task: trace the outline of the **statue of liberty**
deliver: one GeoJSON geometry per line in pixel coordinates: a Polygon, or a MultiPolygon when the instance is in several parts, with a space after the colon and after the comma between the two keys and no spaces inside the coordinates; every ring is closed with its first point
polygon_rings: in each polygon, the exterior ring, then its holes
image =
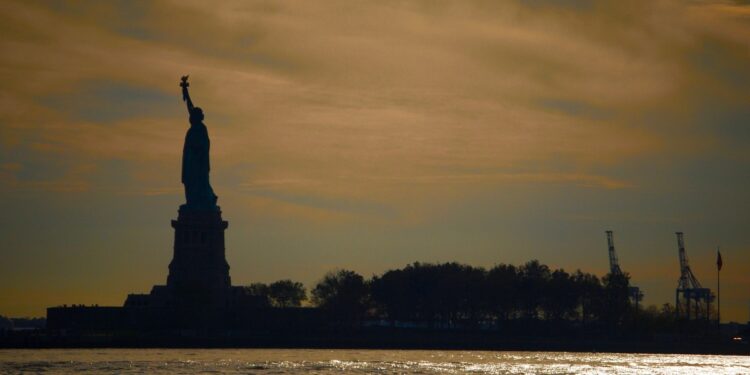
{"type": "Polygon", "coordinates": [[[216,203],[218,198],[214,193],[209,181],[210,164],[209,159],[210,142],[206,126],[203,123],[204,115],[202,109],[193,105],[188,92],[188,76],[182,76],[180,85],[182,89],[183,99],[186,103],[189,115],[190,127],[186,135],[183,151],[182,164],[182,175],[181,179],[185,189],[186,203],[180,208],[195,211],[214,211],[218,210],[216,203]]]}

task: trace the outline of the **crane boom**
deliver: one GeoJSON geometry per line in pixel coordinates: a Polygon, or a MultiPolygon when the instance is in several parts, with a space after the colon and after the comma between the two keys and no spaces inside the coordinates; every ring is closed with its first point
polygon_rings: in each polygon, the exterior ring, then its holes
{"type": "Polygon", "coordinates": [[[617,256],[615,251],[613,239],[613,231],[609,230],[606,232],[608,244],[608,248],[610,269],[610,273],[615,274],[620,274],[622,273],[617,256]]]}
{"type": "Polygon", "coordinates": [[[678,248],[678,252],[680,265],[680,269],[681,275],[685,274],[686,270],[689,269],[687,258],[685,250],[683,234],[682,232],[676,232],[677,238],[678,248]]]}
{"type": "MultiPolygon", "coordinates": [[[[608,245],[608,249],[610,269],[610,275],[623,275],[622,270],[619,265],[619,261],[615,250],[613,238],[613,231],[610,230],[606,231],[608,245]]],[[[643,293],[641,292],[639,287],[633,286],[629,286],[628,291],[630,299],[635,303],[637,310],[638,304],[643,298],[643,293]]]]}
{"type": "Polygon", "coordinates": [[[701,289],[702,287],[692,272],[688,262],[688,259],[685,250],[683,232],[676,232],[678,245],[678,252],[680,264],[680,278],[678,288],[683,289],[701,289]]]}

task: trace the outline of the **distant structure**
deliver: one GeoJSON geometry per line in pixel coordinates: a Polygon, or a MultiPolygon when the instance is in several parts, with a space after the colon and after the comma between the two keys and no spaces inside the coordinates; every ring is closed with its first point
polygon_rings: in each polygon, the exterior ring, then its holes
{"type": "MultiPolygon", "coordinates": [[[[613,231],[609,230],[606,233],[608,245],[608,249],[610,269],[610,273],[614,275],[622,275],[623,273],[620,267],[617,255],[615,251],[614,243],[613,238],[613,231]]],[[[644,296],[639,287],[633,286],[628,287],[628,292],[631,302],[635,303],[636,309],[637,309],[640,302],[644,296]]]]}
{"type": "Polygon", "coordinates": [[[225,247],[224,232],[228,226],[228,222],[222,219],[220,207],[216,205],[217,198],[209,182],[210,163],[209,158],[210,143],[202,109],[194,106],[188,92],[188,76],[183,76],[180,84],[183,99],[186,103],[191,125],[185,137],[182,161],[182,182],[184,186],[186,203],[180,206],[177,220],[172,220],[171,224],[175,231],[173,259],[169,265],[167,284],[154,286],[150,294],[129,294],[124,307],[147,309],[175,308],[179,313],[188,312],[190,316],[175,316],[190,321],[202,320],[207,324],[216,320],[224,308],[239,303],[244,289],[240,287],[232,287],[229,272],[229,266],[225,257],[225,247]],[[200,316],[195,316],[200,311],[200,316]]]}
{"type": "Polygon", "coordinates": [[[129,294],[123,307],[107,307],[76,305],[47,308],[47,328],[60,331],[125,331],[204,330],[243,329],[248,330],[273,327],[292,328],[315,320],[317,312],[312,309],[298,308],[275,308],[271,311],[264,298],[253,294],[246,287],[232,286],[225,254],[225,240],[224,233],[229,223],[223,220],[217,200],[209,181],[209,155],[210,143],[206,127],[203,123],[204,115],[200,108],[193,105],[188,92],[188,76],[183,76],[181,83],[183,100],[186,102],[191,126],[185,138],[182,161],[182,182],[184,186],[186,203],[180,206],[177,220],[172,220],[171,225],[174,230],[173,258],[170,264],[166,285],[154,285],[149,294],[129,294]]]}
{"type": "Polygon", "coordinates": [[[677,317],[683,319],[692,320],[704,319],[708,320],[710,313],[710,304],[713,299],[710,289],[703,287],[694,275],[689,265],[685,249],[683,234],[682,232],[676,232],[678,247],[678,251],[680,266],[680,276],[676,290],[675,297],[675,305],[677,317]]]}

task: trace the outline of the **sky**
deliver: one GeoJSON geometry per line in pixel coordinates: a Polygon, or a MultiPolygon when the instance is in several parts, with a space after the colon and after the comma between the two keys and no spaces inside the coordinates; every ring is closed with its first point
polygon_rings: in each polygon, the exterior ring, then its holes
{"type": "Polygon", "coordinates": [[[351,269],[367,277],[414,262],[459,262],[488,268],[499,263],[521,264],[531,259],[572,272],[579,269],[602,276],[609,270],[605,232],[612,229],[621,267],[645,293],[645,304],[673,303],[679,268],[675,231],[683,231],[691,267],[703,286],[716,289],[716,246],[722,249],[722,319],[744,322],[750,320],[750,70],[750,5],[743,1],[324,1],[172,1],[0,1],[0,315],[44,316],[46,307],[64,304],[122,305],[128,293],[147,293],[153,284],[164,284],[172,254],[172,221],[184,199],[180,176],[181,152],[188,121],[179,86],[179,76],[190,74],[192,100],[204,110],[211,143],[211,182],[229,226],[225,236],[230,273],[235,286],[291,278],[311,288],[329,269],[351,269]]]}

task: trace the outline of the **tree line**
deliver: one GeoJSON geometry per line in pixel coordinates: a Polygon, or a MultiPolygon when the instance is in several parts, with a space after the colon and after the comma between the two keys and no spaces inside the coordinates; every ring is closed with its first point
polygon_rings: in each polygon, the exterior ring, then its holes
{"type": "MultiPolygon", "coordinates": [[[[367,279],[351,270],[338,270],[327,273],[311,290],[309,302],[326,313],[330,320],[343,324],[356,325],[365,322],[379,322],[386,325],[409,325],[419,327],[489,327],[524,322],[545,322],[581,326],[624,327],[634,325],[637,318],[641,329],[655,330],[674,325],[673,307],[667,304],[660,309],[652,306],[645,309],[637,309],[629,295],[629,274],[608,274],[602,277],[580,271],[569,273],[562,269],[552,269],[536,260],[521,265],[499,264],[489,269],[451,262],[438,264],[416,262],[400,269],[390,270],[367,279]]],[[[249,293],[262,296],[269,306],[288,307],[301,306],[308,296],[303,285],[289,280],[283,280],[269,285],[255,284],[249,286],[249,293]]]]}

